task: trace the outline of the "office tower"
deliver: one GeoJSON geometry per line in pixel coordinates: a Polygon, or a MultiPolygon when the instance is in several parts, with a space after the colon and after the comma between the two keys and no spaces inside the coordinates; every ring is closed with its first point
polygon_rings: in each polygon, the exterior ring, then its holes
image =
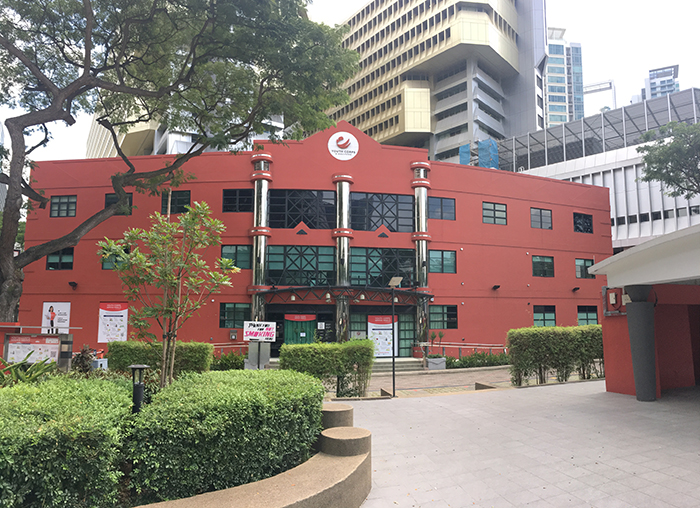
{"type": "Polygon", "coordinates": [[[343,45],[360,53],[360,71],[346,83],[351,100],[346,106],[329,111],[334,120],[345,120],[384,144],[427,148],[431,159],[494,166],[495,161],[490,156],[496,142],[492,141],[545,127],[543,80],[546,62],[546,28],[544,0],[506,0],[490,3],[467,3],[454,0],[373,0],[347,21],[349,31],[343,45]],[[484,154],[476,150],[477,141],[482,143],[484,154]]]}
{"type": "Polygon", "coordinates": [[[583,118],[584,114],[582,61],[580,44],[567,42],[564,38],[565,29],[548,27],[548,60],[546,72],[547,91],[547,126],[550,127],[583,118]]]}
{"type": "Polygon", "coordinates": [[[645,81],[645,87],[642,91],[642,99],[650,99],[667,95],[680,90],[678,79],[679,66],[677,65],[654,69],[649,71],[649,76],[645,81]]]}

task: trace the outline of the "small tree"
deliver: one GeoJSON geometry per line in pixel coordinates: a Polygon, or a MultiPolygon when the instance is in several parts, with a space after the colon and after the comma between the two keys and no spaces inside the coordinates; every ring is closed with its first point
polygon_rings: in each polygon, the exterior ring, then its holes
{"type": "Polygon", "coordinates": [[[140,337],[156,340],[156,335],[149,331],[154,319],[162,332],[163,350],[160,386],[164,387],[172,382],[175,356],[175,342],[178,331],[189,318],[206,303],[206,299],[213,293],[219,292],[223,286],[231,286],[230,275],[240,271],[229,259],[218,259],[219,271],[211,269],[204,260],[201,251],[211,246],[220,244],[220,235],[226,229],[222,221],[210,218],[210,207],[205,203],[195,203],[187,212],[180,215],[178,222],[171,222],[169,217],[156,212],[151,216],[152,226],[150,230],[134,228],[125,232],[123,239],[98,241],[99,253],[103,260],[111,260],[122,283],[127,300],[140,303],[140,309],[132,308],[130,324],[136,328],[140,337]]]}
{"type": "Polygon", "coordinates": [[[659,137],[653,132],[647,132],[644,140],[653,142],[636,148],[638,152],[644,155],[643,159],[645,164],[644,174],[640,179],[645,182],[654,181],[661,181],[667,189],[668,196],[684,196],[687,200],[700,193],[700,124],[689,125],[684,123],[671,122],[659,129],[659,137]]]}

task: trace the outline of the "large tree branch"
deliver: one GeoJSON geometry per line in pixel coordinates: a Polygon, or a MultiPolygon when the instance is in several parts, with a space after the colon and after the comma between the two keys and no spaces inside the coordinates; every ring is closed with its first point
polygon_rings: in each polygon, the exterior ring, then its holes
{"type": "Polygon", "coordinates": [[[0,46],[4,47],[10,54],[20,60],[25,67],[36,77],[49,93],[54,96],[58,95],[59,89],[51,79],[44,74],[41,70],[32,60],[28,58],[26,54],[9,41],[6,37],[0,34],[0,46]]]}
{"type": "MultiPolygon", "coordinates": [[[[36,191],[22,178],[21,190],[22,188],[22,194],[28,198],[39,203],[40,208],[46,208],[49,199],[41,195],[36,191]]],[[[0,172],[0,183],[10,185],[10,177],[6,174],[0,172]]]]}
{"type": "Polygon", "coordinates": [[[32,147],[26,150],[25,155],[26,156],[30,155],[33,151],[40,147],[45,146],[48,142],[50,138],[48,129],[45,124],[41,124],[40,128],[43,131],[44,137],[40,142],[36,144],[32,147]]]}

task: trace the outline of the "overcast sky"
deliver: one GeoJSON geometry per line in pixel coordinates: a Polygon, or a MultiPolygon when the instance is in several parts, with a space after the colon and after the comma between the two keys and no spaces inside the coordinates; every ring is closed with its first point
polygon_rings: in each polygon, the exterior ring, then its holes
{"type": "MultiPolygon", "coordinates": [[[[546,0],[548,26],[566,29],[566,40],[582,44],[584,85],[612,79],[615,83],[617,107],[628,104],[632,95],[639,94],[650,69],[678,64],[681,90],[695,86],[700,88],[700,67],[697,63],[697,22],[700,6],[695,0],[666,0],[662,2],[647,0],[546,0]]],[[[48,147],[33,153],[35,160],[84,158],[86,141],[90,120],[82,117],[72,128],[53,127],[54,138],[48,147]]],[[[366,4],[368,0],[314,0],[309,9],[310,19],[332,25],[342,23],[366,4]]],[[[585,97],[586,115],[593,114],[604,106],[613,107],[612,93],[608,91],[585,97]]],[[[0,119],[7,118],[7,112],[0,110],[0,119]]]]}

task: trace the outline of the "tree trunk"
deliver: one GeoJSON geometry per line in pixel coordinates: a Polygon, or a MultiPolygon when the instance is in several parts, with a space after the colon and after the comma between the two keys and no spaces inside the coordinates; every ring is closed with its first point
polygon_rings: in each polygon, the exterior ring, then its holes
{"type": "Polygon", "coordinates": [[[169,369],[169,377],[168,384],[172,384],[173,380],[174,370],[175,357],[176,349],[176,337],[174,334],[171,340],[171,347],[170,345],[171,355],[169,369]]]}
{"type": "Polygon", "coordinates": [[[10,279],[4,279],[0,285],[0,322],[18,322],[18,311],[20,298],[22,291],[23,272],[17,269],[10,279]]]}

